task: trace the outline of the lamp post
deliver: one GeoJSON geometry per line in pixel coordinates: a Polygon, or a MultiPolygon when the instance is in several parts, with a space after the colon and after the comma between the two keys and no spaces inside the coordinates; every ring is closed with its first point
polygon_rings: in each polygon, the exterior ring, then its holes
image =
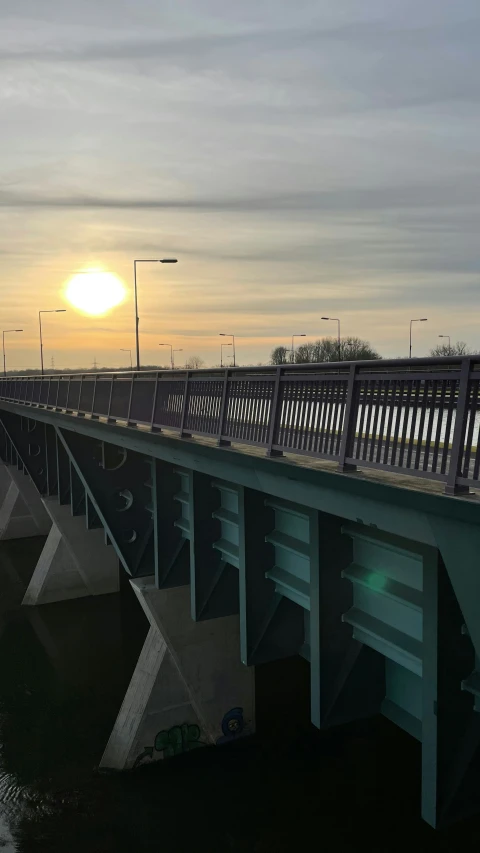
{"type": "Polygon", "coordinates": [[[322,320],[333,321],[337,322],[338,326],[337,342],[338,354],[338,360],[340,361],[342,360],[341,355],[341,344],[340,323],[340,319],[336,318],[325,317],[321,317],[322,320]]]}
{"type": "Polygon", "coordinates": [[[166,346],[170,347],[171,353],[171,369],[173,370],[174,363],[173,360],[173,348],[171,344],[167,343],[160,343],[159,346],[166,346]]]}
{"type": "Polygon", "coordinates": [[[307,335],[305,334],[294,334],[296,335],[292,335],[292,345],[291,349],[292,355],[292,363],[294,363],[294,338],[297,337],[304,337],[307,335]]]}
{"type": "Polygon", "coordinates": [[[3,359],[4,373],[4,377],[6,377],[6,366],[5,345],[5,334],[11,332],[23,332],[23,330],[21,329],[10,329],[8,330],[4,330],[2,334],[3,340],[3,359]]]}
{"type": "Polygon", "coordinates": [[[450,335],[438,335],[439,338],[446,338],[448,339],[448,343],[449,355],[451,354],[451,339],[450,335]]]}
{"type": "Polygon", "coordinates": [[[222,333],[220,333],[220,336],[223,336],[232,337],[233,355],[233,367],[237,366],[236,365],[235,344],[235,336],[230,334],[222,333]]]}
{"type": "Polygon", "coordinates": [[[172,370],[175,369],[174,360],[174,353],[177,352],[181,352],[184,350],[181,348],[177,349],[172,349],[172,370]]]}
{"type": "Polygon", "coordinates": [[[414,319],[410,319],[410,337],[409,354],[409,358],[413,357],[412,356],[412,326],[413,322],[425,322],[429,319],[427,318],[418,318],[414,319]]]}
{"type": "Polygon", "coordinates": [[[223,367],[223,348],[226,347],[232,346],[232,343],[221,343],[221,365],[219,366],[223,367]]]}
{"type": "Polygon", "coordinates": [[[65,313],[67,309],[48,309],[46,310],[41,310],[38,312],[39,316],[39,329],[40,345],[41,367],[41,375],[44,375],[43,350],[42,328],[41,313],[65,313]]]}
{"type": "Polygon", "coordinates": [[[133,369],[132,356],[132,350],[130,349],[124,348],[120,348],[120,351],[124,352],[128,352],[130,357],[130,366],[131,370],[133,369]]]}
{"type": "Polygon", "coordinates": [[[135,318],[136,326],[135,324],[136,340],[136,352],[137,370],[140,370],[140,361],[139,338],[139,322],[138,307],[137,284],[137,269],[136,267],[137,263],[177,263],[177,259],[134,259],[134,290],[135,312],[135,318]]]}

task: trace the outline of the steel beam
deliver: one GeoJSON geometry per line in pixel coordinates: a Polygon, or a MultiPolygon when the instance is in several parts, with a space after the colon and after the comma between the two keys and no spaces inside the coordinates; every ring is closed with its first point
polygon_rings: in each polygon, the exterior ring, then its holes
{"type": "Polygon", "coordinates": [[[220,505],[220,495],[217,489],[212,488],[212,478],[191,470],[189,495],[190,505],[190,556],[191,578],[191,606],[192,618],[196,621],[235,614],[239,612],[238,570],[223,559],[222,554],[212,546],[220,537],[220,521],[213,515],[220,505]]]}
{"type": "Polygon", "coordinates": [[[58,437],[68,457],[76,478],[80,481],[118,556],[127,572],[133,576],[151,575],[154,565],[153,521],[148,509],[152,491],[149,487],[150,461],[134,453],[128,453],[104,442],[100,444],[92,439],[70,433],[66,434],[59,428],[58,437]]]}

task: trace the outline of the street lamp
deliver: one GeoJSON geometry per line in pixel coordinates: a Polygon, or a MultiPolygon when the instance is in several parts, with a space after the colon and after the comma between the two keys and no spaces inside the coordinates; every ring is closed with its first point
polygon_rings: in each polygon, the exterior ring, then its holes
{"type": "Polygon", "coordinates": [[[133,369],[132,356],[132,350],[130,349],[124,348],[120,348],[120,351],[124,352],[128,352],[130,356],[130,366],[131,370],[133,369]]]}
{"type": "Polygon", "coordinates": [[[294,363],[294,338],[297,337],[304,337],[307,335],[305,334],[294,334],[296,335],[292,335],[292,345],[291,349],[292,355],[292,363],[294,363]]]}
{"type": "Polygon", "coordinates": [[[181,348],[177,349],[172,349],[172,370],[175,369],[174,360],[174,353],[177,352],[181,352],[184,350],[181,348]]]}
{"type": "Polygon", "coordinates": [[[137,286],[137,276],[136,267],[137,263],[178,263],[177,259],[134,259],[134,290],[135,312],[135,316],[136,324],[135,328],[136,334],[136,350],[137,370],[140,370],[140,361],[139,338],[139,322],[138,309],[137,286]]]}
{"type": "Polygon", "coordinates": [[[450,335],[438,335],[439,338],[448,338],[448,342],[449,356],[451,353],[450,354],[451,347],[451,340],[450,335]]]}
{"type": "Polygon", "coordinates": [[[337,318],[323,317],[320,319],[329,321],[328,320],[337,322],[338,326],[338,333],[337,337],[338,343],[338,360],[341,361],[341,345],[340,324],[340,319],[337,318]]]}
{"type": "Polygon", "coordinates": [[[38,312],[39,316],[39,323],[40,345],[41,367],[41,375],[44,375],[43,350],[42,330],[41,313],[65,313],[67,309],[48,309],[46,310],[41,310],[38,312]]]}
{"type": "Polygon", "coordinates": [[[170,347],[171,353],[171,368],[173,371],[173,348],[171,344],[167,343],[160,343],[159,346],[166,346],[170,347]]]}
{"type": "Polygon", "coordinates": [[[4,373],[4,377],[6,377],[6,367],[5,346],[5,334],[11,332],[23,332],[23,330],[21,329],[10,329],[8,330],[4,330],[2,334],[3,338],[3,357],[4,373]]]}
{"type": "Polygon", "coordinates": [[[223,367],[223,348],[226,347],[232,346],[232,343],[221,343],[221,365],[219,366],[223,367]]]}
{"type": "Polygon", "coordinates": [[[237,366],[236,365],[235,344],[235,336],[230,334],[223,333],[219,333],[221,337],[222,336],[232,337],[233,355],[233,367],[237,366]]]}
{"type": "Polygon", "coordinates": [[[425,322],[429,319],[427,318],[418,318],[414,319],[410,319],[410,339],[409,354],[409,358],[413,357],[412,356],[412,326],[413,322],[425,322]]]}

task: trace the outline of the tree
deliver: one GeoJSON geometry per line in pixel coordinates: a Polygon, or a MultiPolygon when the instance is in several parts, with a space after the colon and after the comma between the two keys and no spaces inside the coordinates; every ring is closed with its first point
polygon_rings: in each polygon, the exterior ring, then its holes
{"type": "Polygon", "coordinates": [[[430,350],[430,356],[434,357],[453,356],[471,355],[471,350],[464,341],[458,341],[452,344],[441,344],[430,350]]]}
{"type": "Polygon", "coordinates": [[[348,361],[361,360],[372,360],[381,358],[380,354],[371,347],[370,343],[355,336],[352,336],[341,339],[341,352],[342,360],[348,361]]]}
{"type": "Polygon", "coordinates": [[[288,355],[290,351],[287,347],[283,346],[278,346],[272,350],[271,355],[271,364],[276,365],[287,364],[288,360],[288,355]]]}
{"type": "Polygon", "coordinates": [[[185,363],[185,368],[193,370],[202,368],[205,364],[205,361],[200,357],[196,355],[192,355],[185,363]]]}
{"type": "Polygon", "coordinates": [[[340,344],[340,360],[339,356],[338,339],[334,338],[322,338],[313,343],[308,343],[300,345],[295,353],[295,363],[323,363],[327,362],[365,360],[379,359],[380,355],[372,348],[368,342],[356,337],[346,337],[341,339],[340,344]]]}

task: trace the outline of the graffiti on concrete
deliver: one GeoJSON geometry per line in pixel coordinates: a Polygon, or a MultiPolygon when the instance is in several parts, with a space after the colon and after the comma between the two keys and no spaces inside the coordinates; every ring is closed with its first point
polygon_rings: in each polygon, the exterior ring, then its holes
{"type": "MultiPolygon", "coordinates": [[[[184,723],[157,733],[153,746],[145,747],[143,752],[136,759],[134,767],[138,766],[147,759],[150,761],[155,759],[155,753],[161,754],[163,758],[169,758],[208,745],[200,739],[201,733],[199,726],[195,724],[184,723]]],[[[237,707],[227,712],[224,716],[221,723],[222,734],[216,741],[217,746],[237,739],[241,734],[245,734],[245,723],[243,713],[243,708],[237,707]]]]}
{"type": "Polygon", "coordinates": [[[193,750],[204,745],[200,740],[200,729],[198,725],[185,723],[180,726],[175,726],[168,730],[161,731],[156,735],[154,747],[156,751],[163,752],[164,757],[170,757],[193,750]]]}
{"type": "Polygon", "coordinates": [[[145,747],[144,752],[138,756],[133,767],[136,767],[146,759],[154,760],[154,752],[162,753],[163,758],[169,758],[179,754],[186,753],[199,747],[207,745],[199,739],[201,734],[199,725],[184,723],[183,724],[174,726],[169,729],[158,732],[155,738],[154,745],[150,747],[145,747]]]}
{"type": "Polygon", "coordinates": [[[243,714],[243,708],[237,707],[232,709],[224,715],[221,725],[223,735],[216,741],[217,745],[233,741],[243,733],[245,728],[245,724],[243,714]]]}

